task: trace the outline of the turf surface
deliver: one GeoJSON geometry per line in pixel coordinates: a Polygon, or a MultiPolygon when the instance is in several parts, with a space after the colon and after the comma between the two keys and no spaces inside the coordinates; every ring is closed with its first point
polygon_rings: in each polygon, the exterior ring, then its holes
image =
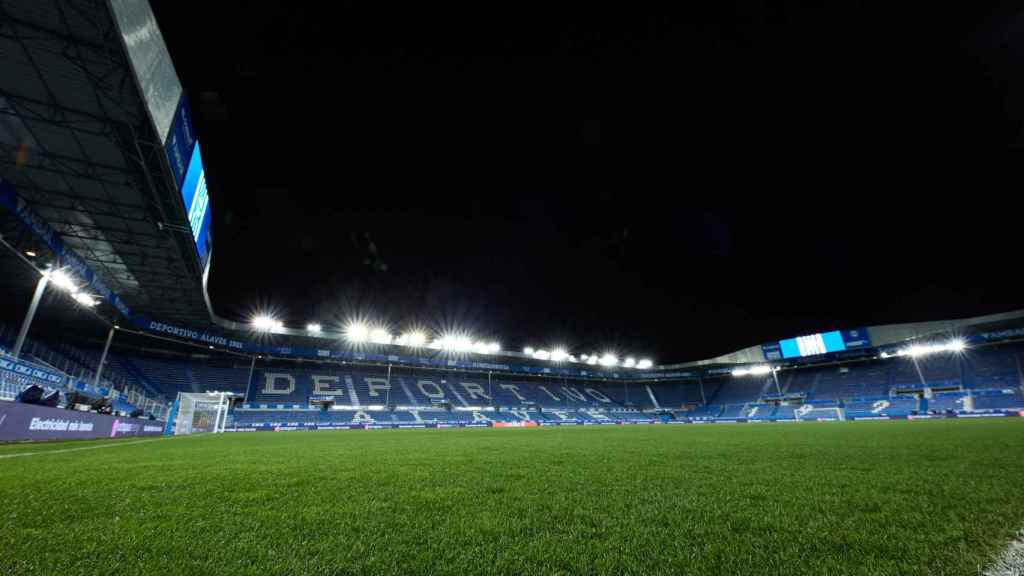
{"type": "MultiPolygon", "coordinates": [[[[0,574],[571,574],[976,574],[998,556],[1024,520],[1024,419],[1003,420],[437,430],[330,431],[183,437],[115,447],[0,459],[0,574]]],[[[0,447],[0,456],[33,448],[20,445],[0,447]]],[[[96,443],[45,444],[44,451],[96,443]]]]}

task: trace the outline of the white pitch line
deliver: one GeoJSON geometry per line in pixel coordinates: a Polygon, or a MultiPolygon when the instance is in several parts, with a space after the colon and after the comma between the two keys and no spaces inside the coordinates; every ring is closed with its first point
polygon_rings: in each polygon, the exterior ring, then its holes
{"type": "Polygon", "coordinates": [[[138,440],[136,441],[97,445],[46,451],[21,453],[0,455],[0,459],[22,457],[39,455],[63,453],[102,448],[106,448],[130,445],[152,442],[163,440],[163,438],[153,438],[155,439],[138,440]]]}
{"type": "Polygon", "coordinates": [[[983,572],[983,576],[1024,576],[1024,531],[1020,532],[1017,539],[1010,543],[1010,544],[1005,552],[996,562],[983,572]]]}

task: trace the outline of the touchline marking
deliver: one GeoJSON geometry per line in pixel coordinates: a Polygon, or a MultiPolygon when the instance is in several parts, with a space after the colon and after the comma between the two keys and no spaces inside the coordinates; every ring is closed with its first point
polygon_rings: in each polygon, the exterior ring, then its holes
{"type": "Polygon", "coordinates": [[[1014,541],[1012,541],[1004,553],[996,562],[983,572],[983,576],[1020,576],[1024,575],[1024,530],[1022,530],[1014,541]]]}
{"type": "Polygon", "coordinates": [[[38,455],[63,453],[102,448],[106,448],[130,445],[152,442],[163,440],[163,438],[150,439],[99,445],[81,447],[37,452],[20,453],[14,454],[0,455],[0,459],[21,457],[38,455]]]}

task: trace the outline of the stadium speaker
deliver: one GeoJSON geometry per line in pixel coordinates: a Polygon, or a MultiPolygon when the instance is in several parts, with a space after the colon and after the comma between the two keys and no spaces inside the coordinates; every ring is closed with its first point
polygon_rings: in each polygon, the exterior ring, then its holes
{"type": "Polygon", "coordinates": [[[139,409],[134,409],[129,415],[129,417],[134,418],[139,418],[143,416],[143,410],[139,409]]]}
{"type": "Polygon", "coordinates": [[[40,405],[54,408],[58,406],[60,399],[60,392],[55,390],[50,392],[43,395],[39,402],[40,405]]]}
{"type": "Polygon", "coordinates": [[[17,395],[16,400],[19,402],[29,404],[38,404],[42,398],[45,391],[42,387],[35,385],[31,385],[17,395]]]}

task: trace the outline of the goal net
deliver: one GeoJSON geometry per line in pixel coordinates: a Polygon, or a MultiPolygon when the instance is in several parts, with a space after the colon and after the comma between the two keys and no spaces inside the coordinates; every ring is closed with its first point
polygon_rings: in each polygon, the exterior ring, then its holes
{"type": "Polygon", "coordinates": [[[222,393],[190,393],[180,392],[172,407],[172,412],[168,422],[167,434],[178,435],[183,435],[212,432],[212,433],[223,432],[228,413],[229,395],[222,393]]]}

